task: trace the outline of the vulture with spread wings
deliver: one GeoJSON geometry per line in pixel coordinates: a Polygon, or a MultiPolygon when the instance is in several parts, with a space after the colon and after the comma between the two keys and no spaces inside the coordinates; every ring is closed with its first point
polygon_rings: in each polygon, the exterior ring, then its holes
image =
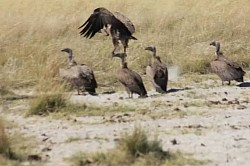
{"type": "Polygon", "coordinates": [[[81,29],[80,34],[87,38],[92,38],[96,33],[101,31],[106,33],[107,36],[111,36],[114,47],[114,49],[112,52],[113,55],[117,49],[119,45],[120,40],[122,44],[124,49],[124,53],[126,53],[126,48],[128,47],[128,43],[129,39],[131,39],[138,40],[132,35],[135,31],[135,29],[133,23],[125,16],[118,12],[111,13],[110,11],[102,7],[98,8],[97,7],[94,11],[85,22],[85,23],[78,28],[81,29]]]}

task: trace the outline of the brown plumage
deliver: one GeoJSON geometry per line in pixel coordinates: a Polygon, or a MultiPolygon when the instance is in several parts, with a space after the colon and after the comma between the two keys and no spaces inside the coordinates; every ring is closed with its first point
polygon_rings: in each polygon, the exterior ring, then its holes
{"type": "Polygon", "coordinates": [[[166,93],[167,91],[168,76],[168,72],[167,65],[161,61],[160,57],[158,56],[156,56],[156,48],[153,46],[149,46],[151,47],[146,47],[145,50],[149,50],[149,51],[153,52],[153,57],[150,63],[147,67],[146,70],[146,74],[149,80],[155,88],[157,92],[162,93],[166,93]]]}
{"type": "Polygon", "coordinates": [[[112,57],[117,57],[121,58],[121,67],[117,72],[116,76],[117,78],[122,84],[125,88],[129,96],[129,98],[133,98],[133,93],[135,93],[139,95],[139,97],[144,98],[142,97],[147,97],[147,92],[143,83],[143,81],[140,75],[134,71],[128,68],[127,63],[126,61],[125,63],[126,53],[117,53],[112,55],[114,56],[112,57]]]}
{"type": "Polygon", "coordinates": [[[96,94],[97,83],[93,72],[88,66],[84,64],[78,65],[74,59],[73,58],[73,53],[71,49],[67,48],[64,49],[60,51],[65,52],[68,54],[69,63],[69,67],[66,69],[60,69],[59,72],[60,77],[68,81],[71,85],[73,87],[77,89],[78,95],[80,94],[80,89],[84,91],[87,91],[89,94],[94,95],[96,94]]]}
{"type": "Polygon", "coordinates": [[[230,85],[230,81],[233,80],[237,81],[238,82],[244,82],[243,75],[244,77],[245,73],[238,63],[235,62],[224,56],[222,52],[220,50],[220,42],[217,41],[211,42],[210,45],[215,46],[216,50],[215,52],[217,56],[217,58],[209,64],[211,64],[211,70],[215,73],[220,77],[222,81],[222,85],[224,85],[224,81],[228,81],[228,85],[230,85]]]}
{"type": "Polygon", "coordinates": [[[106,35],[111,36],[114,47],[112,54],[114,54],[114,53],[118,47],[119,43],[120,40],[124,48],[124,54],[126,51],[127,46],[128,48],[128,43],[129,39],[132,39],[137,40],[136,38],[131,35],[135,32],[135,29],[133,23],[125,16],[118,12],[111,13],[111,12],[106,9],[102,7],[99,8],[96,8],[90,16],[79,28],[84,28],[80,31],[80,35],[82,35],[87,38],[92,38],[96,33],[102,31],[100,30],[105,31],[106,35]]]}

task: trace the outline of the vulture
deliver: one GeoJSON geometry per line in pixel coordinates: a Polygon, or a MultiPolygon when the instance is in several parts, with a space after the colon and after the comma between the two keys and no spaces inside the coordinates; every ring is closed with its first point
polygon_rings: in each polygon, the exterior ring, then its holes
{"type": "Polygon", "coordinates": [[[128,42],[130,39],[137,40],[132,34],[135,32],[135,28],[133,24],[127,17],[122,14],[118,12],[111,13],[110,11],[105,8],[101,7],[100,8],[96,8],[86,21],[78,28],[81,29],[80,34],[87,38],[91,38],[98,32],[105,32],[107,36],[111,36],[114,47],[114,49],[112,52],[113,55],[117,49],[119,45],[119,40],[122,44],[124,49],[124,53],[126,53],[126,49],[128,46],[128,42]]]}
{"type": "Polygon", "coordinates": [[[243,75],[244,77],[245,73],[239,64],[231,60],[223,55],[223,52],[220,51],[220,42],[216,41],[214,41],[209,44],[213,46],[216,48],[215,54],[216,52],[217,58],[210,63],[212,72],[216,73],[221,79],[222,81],[222,85],[224,85],[224,81],[228,81],[228,85],[230,85],[230,81],[233,80],[237,81],[238,82],[244,82],[243,75]]]}
{"type": "Polygon", "coordinates": [[[148,78],[148,79],[152,84],[156,90],[157,92],[161,93],[165,93],[167,92],[168,76],[168,72],[167,65],[161,61],[160,57],[158,56],[156,56],[156,47],[152,46],[150,46],[145,48],[145,50],[151,51],[153,54],[153,55],[152,59],[150,63],[146,68],[146,74],[148,78]]]}
{"type": "Polygon", "coordinates": [[[121,60],[121,67],[117,72],[116,76],[119,81],[125,88],[128,94],[129,98],[133,98],[133,93],[135,93],[139,95],[139,98],[143,98],[147,97],[147,92],[143,83],[143,81],[140,75],[134,71],[128,68],[127,63],[126,61],[125,63],[125,59],[127,55],[126,53],[116,53],[111,56],[115,57],[119,57],[121,60]]]}
{"type": "Polygon", "coordinates": [[[60,51],[65,52],[66,52],[68,56],[69,62],[69,67],[66,69],[61,69],[59,70],[59,74],[61,78],[67,81],[71,84],[71,86],[77,89],[78,95],[80,94],[80,90],[85,91],[92,95],[96,95],[97,82],[96,82],[94,74],[92,70],[87,65],[83,64],[78,65],[74,59],[73,57],[73,53],[72,49],[68,48],[66,48],[60,51]]]}

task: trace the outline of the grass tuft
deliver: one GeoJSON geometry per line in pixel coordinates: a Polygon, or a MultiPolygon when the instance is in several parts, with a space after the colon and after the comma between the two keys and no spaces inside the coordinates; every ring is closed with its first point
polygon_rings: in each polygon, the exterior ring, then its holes
{"type": "Polygon", "coordinates": [[[147,136],[144,130],[140,129],[141,128],[136,128],[133,132],[132,134],[126,134],[123,136],[122,137],[118,144],[119,147],[125,151],[130,156],[135,160],[137,157],[146,155],[151,154],[156,158],[160,160],[164,159],[168,159],[170,158],[170,154],[167,152],[163,151],[163,150],[160,143],[157,139],[150,141],[149,141],[147,136]]]}
{"type": "Polygon", "coordinates": [[[64,95],[62,94],[56,94],[48,95],[44,94],[39,97],[32,100],[31,103],[31,107],[27,112],[26,114],[27,116],[32,115],[47,115],[48,113],[60,111],[59,110],[62,108],[66,106],[66,99],[64,95]]]}
{"type": "Polygon", "coordinates": [[[192,159],[185,158],[180,152],[175,153],[171,153],[162,149],[161,144],[158,139],[149,140],[147,135],[145,131],[138,127],[130,134],[124,134],[119,141],[115,149],[110,150],[106,153],[102,152],[92,153],[78,153],[71,158],[70,161],[75,166],[89,166],[100,165],[105,166],[130,165],[134,166],[153,165],[159,165],[157,166],[166,165],[186,165],[203,164],[203,162],[192,159]]]}
{"type": "Polygon", "coordinates": [[[14,154],[11,149],[9,140],[5,132],[5,129],[2,121],[0,118],[0,155],[1,155],[7,158],[12,159],[14,158],[14,154]]]}
{"type": "Polygon", "coordinates": [[[4,86],[0,85],[0,96],[4,96],[10,94],[11,93],[6,86],[4,86]]]}
{"type": "MultiPolygon", "coordinates": [[[[6,125],[9,129],[11,127],[7,124],[9,123],[3,123],[5,122],[0,116],[0,165],[12,165],[23,165],[27,162],[29,154],[30,155],[37,144],[38,143],[32,139],[34,138],[24,136],[23,134],[19,133],[15,133],[7,134],[5,130],[6,125]]],[[[34,165],[39,165],[39,163],[34,163],[34,165]]]]}

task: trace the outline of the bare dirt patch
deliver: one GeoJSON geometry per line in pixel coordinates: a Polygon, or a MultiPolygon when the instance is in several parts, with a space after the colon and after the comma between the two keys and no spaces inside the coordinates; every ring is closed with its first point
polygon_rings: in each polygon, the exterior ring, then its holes
{"type": "Polygon", "coordinates": [[[52,115],[44,117],[39,116],[25,117],[22,114],[30,107],[25,104],[27,99],[22,99],[15,104],[6,104],[1,107],[0,114],[10,121],[16,124],[15,127],[9,129],[11,133],[17,131],[35,137],[39,142],[36,152],[40,155],[47,165],[67,165],[69,164],[65,159],[80,151],[87,152],[105,151],[114,147],[116,141],[122,133],[133,130],[135,126],[139,125],[152,135],[157,134],[162,142],[164,149],[174,151],[179,150],[188,154],[192,154],[195,159],[212,161],[207,165],[247,165],[250,158],[250,124],[249,120],[250,112],[250,104],[249,87],[227,86],[220,86],[218,82],[211,80],[210,81],[201,83],[195,83],[188,87],[174,88],[164,95],[158,94],[153,91],[148,92],[150,97],[143,99],[126,99],[127,95],[122,92],[110,94],[100,94],[97,96],[92,96],[88,95],[84,96],[72,95],[70,99],[72,104],[81,104],[87,106],[108,106],[121,105],[136,108],[131,112],[108,112],[100,116],[89,116],[72,113],[66,113],[61,116],[56,118],[52,115]]]}

